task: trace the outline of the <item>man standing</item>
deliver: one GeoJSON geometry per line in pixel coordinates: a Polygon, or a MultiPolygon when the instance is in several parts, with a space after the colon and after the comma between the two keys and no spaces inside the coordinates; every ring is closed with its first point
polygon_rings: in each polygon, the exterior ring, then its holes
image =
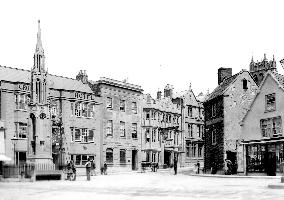
{"type": "Polygon", "coordinates": [[[107,175],[107,165],[105,161],[104,164],[104,175],[107,175]]]}
{"type": "Polygon", "coordinates": [[[88,159],[88,160],[86,164],[85,165],[86,169],[87,181],[90,181],[90,176],[91,166],[91,162],[89,158],[88,159]]]}
{"type": "Polygon", "coordinates": [[[177,173],[177,159],[175,155],[174,160],[174,175],[178,174],[177,173]]]}
{"type": "Polygon", "coordinates": [[[197,174],[199,174],[200,170],[200,164],[198,160],[196,166],[197,164],[197,174]]]}

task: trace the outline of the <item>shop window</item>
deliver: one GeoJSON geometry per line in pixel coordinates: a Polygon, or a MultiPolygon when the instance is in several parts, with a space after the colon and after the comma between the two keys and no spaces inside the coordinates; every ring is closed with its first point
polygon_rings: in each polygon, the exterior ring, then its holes
{"type": "Polygon", "coordinates": [[[85,165],[86,164],[88,160],[88,156],[86,155],[82,155],[82,165],[85,165]]]}
{"type": "Polygon", "coordinates": [[[83,166],[87,163],[88,159],[93,160],[95,159],[95,156],[94,155],[78,154],[72,154],[71,156],[71,160],[73,160],[76,166],[83,166]]]}
{"type": "Polygon", "coordinates": [[[120,164],[126,164],[126,150],[124,149],[120,149],[120,164]]]}
{"type": "Polygon", "coordinates": [[[190,141],[186,141],[186,157],[190,157],[190,141]]]}
{"type": "Polygon", "coordinates": [[[272,94],[270,94],[265,96],[266,100],[266,111],[272,111],[276,110],[275,94],[275,93],[272,94]]]}
{"type": "Polygon", "coordinates": [[[203,145],[199,144],[198,147],[198,157],[202,157],[202,153],[203,145]]]}
{"type": "Polygon", "coordinates": [[[191,144],[191,155],[192,157],[196,157],[196,145],[195,144],[191,144]]]}
{"type": "Polygon", "coordinates": [[[81,155],[76,155],[75,161],[75,165],[81,165],[81,155]]]}
{"type": "Polygon", "coordinates": [[[109,148],[107,149],[106,150],[106,161],[107,163],[111,163],[112,165],[113,161],[113,149],[109,148]]]}
{"type": "Polygon", "coordinates": [[[120,121],[120,137],[126,137],[125,126],[125,122],[120,121]]]}
{"type": "Polygon", "coordinates": [[[156,153],[152,153],[152,162],[156,162],[156,153]]]}

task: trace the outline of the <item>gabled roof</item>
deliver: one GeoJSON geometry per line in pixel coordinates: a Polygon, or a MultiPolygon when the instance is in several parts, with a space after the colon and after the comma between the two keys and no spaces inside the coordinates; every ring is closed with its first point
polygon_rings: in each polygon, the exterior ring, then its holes
{"type": "Polygon", "coordinates": [[[248,109],[241,121],[242,124],[244,120],[250,111],[250,109],[254,103],[256,99],[260,93],[261,90],[268,76],[271,76],[282,90],[284,91],[284,76],[274,71],[270,71],[270,69],[265,75],[263,79],[264,80],[262,80],[257,93],[254,97],[254,98],[251,103],[249,107],[249,111],[248,109]]]}
{"type": "Polygon", "coordinates": [[[237,77],[238,75],[242,73],[242,71],[234,75],[224,79],[213,91],[211,94],[209,94],[208,98],[205,100],[207,101],[211,100],[219,96],[223,95],[226,90],[237,77]]]}
{"type": "MultiPolygon", "coordinates": [[[[83,84],[82,82],[75,79],[59,76],[48,74],[47,76],[48,86],[49,88],[65,90],[78,91],[89,93],[92,93],[92,91],[88,84],[83,84]]],[[[17,83],[18,82],[23,83],[30,84],[31,80],[31,72],[30,70],[26,70],[15,68],[8,67],[4,66],[0,66],[0,79],[1,81],[5,81],[17,83]]]]}

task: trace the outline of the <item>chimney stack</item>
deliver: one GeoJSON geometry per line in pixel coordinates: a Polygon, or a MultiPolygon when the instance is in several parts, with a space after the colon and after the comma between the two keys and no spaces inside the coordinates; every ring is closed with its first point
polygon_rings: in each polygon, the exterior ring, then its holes
{"type": "Polygon", "coordinates": [[[162,91],[158,90],[157,95],[157,99],[160,100],[161,100],[162,95],[162,91]]]}
{"type": "Polygon", "coordinates": [[[232,68],[224,68],[222,67],[218,69],[218,85],[220,85],[224,79],[232,76],[232,68]]]}
{"type": "Polygon", "coordinates": [[[164,97],[167,97],[172,98],[173,94],[173,86],[172,86],[168,84],[165,86],[164,93],[164,97]]]}

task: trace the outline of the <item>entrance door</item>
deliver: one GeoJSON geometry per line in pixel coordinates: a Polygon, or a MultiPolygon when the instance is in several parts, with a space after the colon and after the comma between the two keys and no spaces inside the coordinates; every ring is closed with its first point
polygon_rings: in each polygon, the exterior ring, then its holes
{"type": "Polygon", "coordinates": [[[171,152],[167,151],[164,151],[164,164],[168,166],[169,167],[170,167],[171,161],[171,152]]]}
{"type": "Polygon", "coordinates": [[[276,176],[276,153],[274,152],[267,152],[265,162],[266,160],[265,165],[266,171],[268,176],[276,176]]]}
{"type": "Polygon", "coordinates": [[[137,164],[138,166],[137,152],[137,150],[132,150],[132,170],[137,170],[138,169],[137,164]]]}

